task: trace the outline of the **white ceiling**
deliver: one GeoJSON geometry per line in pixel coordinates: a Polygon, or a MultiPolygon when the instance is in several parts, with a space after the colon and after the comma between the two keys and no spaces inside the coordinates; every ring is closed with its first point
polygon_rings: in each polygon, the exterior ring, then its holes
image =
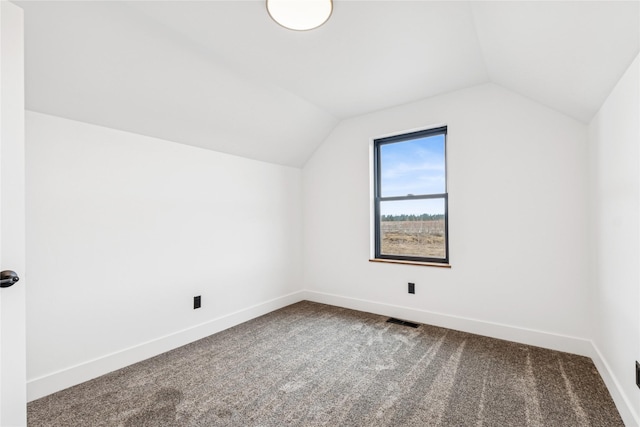
{"type": "Polygon", "coordinates": [[[15,2],[25,9],[26,45],[26,101],[28,109],[279,164],[300,167],[340,120],[482,83],[494,82],[586,123],[595,115],[605,98],[640,50],[640,1],[542,1],[538,2],[384,1],[334,0],[334,11],[328,23],[314,31],[298,32],[282,29],[269,18],[263,1],[235,1],[137,1],[15,2]]]}

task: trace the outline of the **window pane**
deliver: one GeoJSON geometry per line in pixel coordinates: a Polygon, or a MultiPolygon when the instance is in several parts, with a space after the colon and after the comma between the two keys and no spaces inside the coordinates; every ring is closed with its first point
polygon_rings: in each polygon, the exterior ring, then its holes
{"type": "Polygon", "coordinates": [[[381,255],[392,255],[446,259],[445,225],[445,201],[443,197],[437,199],[390,201],[380,203],[380,249],[381,255]]]}
{"type": "Polygon", "coordinates": [[[445,183],[445,139],[444,134],[430,136],[394,143],[380,144],[380,157],[381,197],[387,197],[412,195],[441,194],[446,192],[445,183]]]}

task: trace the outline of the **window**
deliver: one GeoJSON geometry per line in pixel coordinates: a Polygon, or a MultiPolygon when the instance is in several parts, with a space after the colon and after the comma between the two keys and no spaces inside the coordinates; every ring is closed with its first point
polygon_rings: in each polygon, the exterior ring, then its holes
{"type": "Polygon", "coordinates": [[[448,198],[446,182],[446,143],[447,127],[431,129],[383,138],[374,140],[374,178],[375,258],[381,260],[396,260],[448,264],[449,255],[448,244],[448,198]]]}

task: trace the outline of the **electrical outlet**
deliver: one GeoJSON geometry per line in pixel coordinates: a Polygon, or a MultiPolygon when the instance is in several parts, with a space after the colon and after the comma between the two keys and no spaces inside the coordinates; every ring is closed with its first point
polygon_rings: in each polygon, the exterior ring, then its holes
{"type": "Polygon", "coordinates": [[[194,303],[193,308],[196,309],[200,308],[201,306],[201,296],[195,296],[194,299],[194,303]]]}
{"type": "Polygon", "coordinates": [[[415,294],[415,283],[408,282],[408,293],[411,294],[415,294]]]}

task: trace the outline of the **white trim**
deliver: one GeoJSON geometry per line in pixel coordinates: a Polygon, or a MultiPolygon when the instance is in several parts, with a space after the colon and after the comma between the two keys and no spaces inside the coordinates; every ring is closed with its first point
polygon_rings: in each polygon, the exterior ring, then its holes
{"type": "Polygon", "coordinates": [[[599,373],[608,389],[626,427],[640,427],[640,414],[636,413],[630,400],[623,390],[606,360],[603,356],[596,344],[592,341],[593,355],[591,357],[599,373]]]}
{"type": "Polygon", "coordinates": [[[257,304],[168,335],[113,353],[27,381],[27,400],[31,401],[111,372],[190,343],[263,315],[303,300],[303,291],[298,291],[257,304]]]}
{"type": "Polygon", "coordinates": [[[400,306],[312,291],[306,291],[306,299],[312,301],[373,313],[456,330],[529,345],[591,357],[593,352],[591,342],[585,339],[557,334],[474,319],[400,306]]]}

